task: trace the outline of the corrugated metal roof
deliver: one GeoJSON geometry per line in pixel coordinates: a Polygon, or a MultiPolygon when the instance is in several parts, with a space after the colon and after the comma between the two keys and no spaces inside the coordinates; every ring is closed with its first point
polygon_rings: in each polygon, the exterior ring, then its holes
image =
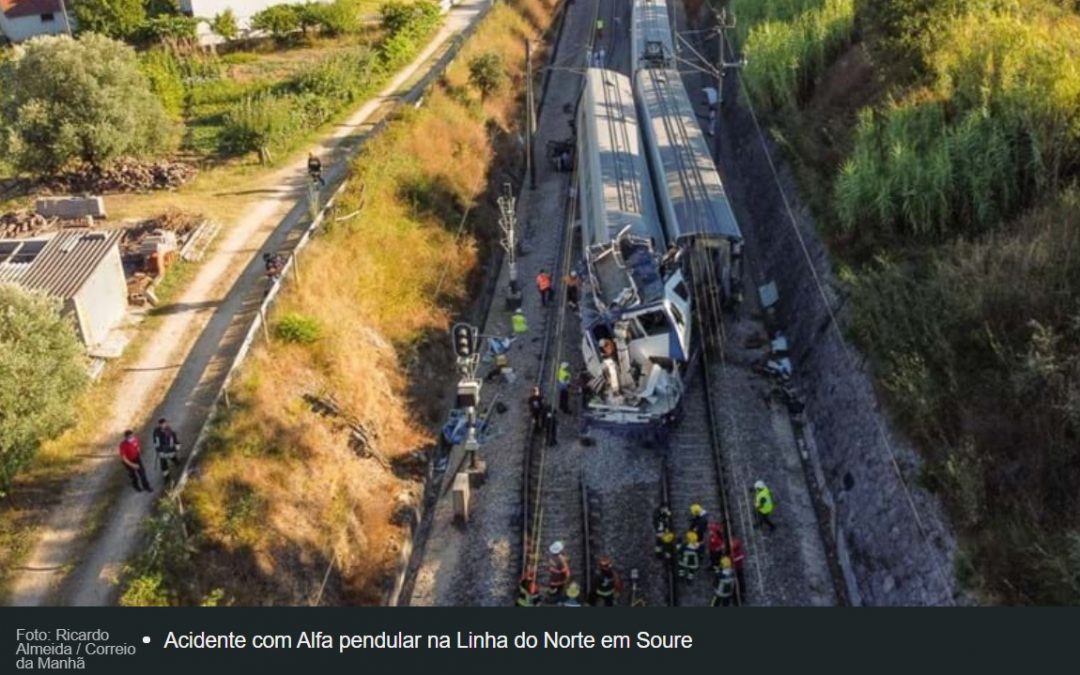
{"type": "Polygon", "coordinates": [[[117,246],[124,233],[120,229],[108,232],[99,231],[87,232],[63,232],[54,237],[39,254],[20,282],[26,288],[41,290],[51,295],[64,299],[73,297],[111,250],[117,246]]]}

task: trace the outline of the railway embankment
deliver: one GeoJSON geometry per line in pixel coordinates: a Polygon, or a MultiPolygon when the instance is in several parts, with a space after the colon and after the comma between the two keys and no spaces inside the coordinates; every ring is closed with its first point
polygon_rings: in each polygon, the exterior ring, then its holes
{"type": "Polygon", "coordinates": [[[403,110],[364,145],[324,231],[305,249],[297,276],[284,287],[267,322],[269,338],[253,348],[230,393],[229,408],[215,424],[199,465],[180,498],[184,509],[162,512],[152,526],[152,546],[135,562],[124,604],[380,604],[393,586],[423,487],[427,455],[446,412],[454,371],[447,347],[447,330],[454,316],[467,311],[483,282],[485,261],[493,256],[497,214],[494,198],[504,181],[517,177],[526,38],[534,41],[550,20],[556,0],[523,0],[495,5],[420,104],[403,110]]]}
{"type": "MultiPolygon", "coordinates": [[[[719,166],[747,242],[747,257],[753,262],[754,276],[748,280],[748,294],[772,281],[780,294],[774,313],[790,343],[796,383],[805,401],[807,470],[825,506],[823,527],[832,535],[851,603],[866,605],[946,605],[958,602],[958,590],[953,571],[957,544],[939,500],[918,484],[922,460],[909,443],[896,433],[881,406],[866,361],[847,340],[842,328],[846,315],[846,298],[833,273],[829,254],[767,129],[759,127],[735,75],[725,78],[725,101],[718,124],[719,166]]],[[[703,9],[692,21],[697,27],[714,26],[714,17],[703,9]]],[[[704,53],[717,53],[714,41],[704,53]]]]}

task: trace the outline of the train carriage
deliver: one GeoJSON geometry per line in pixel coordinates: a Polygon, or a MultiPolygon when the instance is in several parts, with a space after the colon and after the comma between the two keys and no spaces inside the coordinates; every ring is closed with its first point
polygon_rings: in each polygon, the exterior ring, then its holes
{"type": "Polygon", "coordinates": [[[707,261],[707,267],[722,289],[724,301],[730,301],[737,295],[740,275],[738,260],[742,242],[742,235],[711,154],[708,140],[702,129],[678,71],[673,69],[641,69],[635,75],[635,93],[646,153],[651,170],[657,208],[670,246],[689,251],[707,261]]]}
{"type": "Polygon", "coordinates": [[[656,67],[665,68],[675,67],[675,48],[668,7],[666,0],[634,0],[632,15],[631,54],[631,73],[636,73],[639,69],[656,67]]]}
{"type": "Polygon", "coordinates": [[[662,264],[664,237],[657,215],[629,78],[613,71],[590,68],[577,112],[577,152],[582,244],[586,273],[582,301],[582,347],[586,367],[592,378],[593,398],[586,409],[589,420],[621,426],[665,424],[674,417],[682,392],[681,375],[688,359],[690,335],[690,301],[680,268],[662,264]]]}

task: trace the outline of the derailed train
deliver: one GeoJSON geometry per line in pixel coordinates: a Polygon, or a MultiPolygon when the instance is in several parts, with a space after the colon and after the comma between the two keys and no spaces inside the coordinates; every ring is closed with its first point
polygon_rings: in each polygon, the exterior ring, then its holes
{"type": "Polygon", "coordinates": [[[691,356],[692,316],[694,298],[707,297],[701,288],[719,289],[719,303],[728,304],[738,297],[741,236],[697,118],[678,73],[666,4],[661,0],[635,0],[632,36],[633,80],[617,72],[590,67],[577,112],[578,188],[585,273],[582,291],[582,348],[592,395],[585,408],[588,421],[615,428],[667,427],[675,421],[683,390],[683,380],[691,356]]]}

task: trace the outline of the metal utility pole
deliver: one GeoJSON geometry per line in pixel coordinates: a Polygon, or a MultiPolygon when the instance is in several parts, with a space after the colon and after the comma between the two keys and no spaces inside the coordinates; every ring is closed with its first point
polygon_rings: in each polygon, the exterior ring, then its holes
{"type": "Polygon", "coordinates": [[[723,79],[728,69],[739,69],[746,65],[746,58],[730,62],[726,60],[726,30],[736,28],[736,18],[734,14],[728,12],[726,8],[721,8],[716,14],[719,50],[717,62],[718,66],[717,97],[718,105],[722,105],[724,101],[724,94],[723,79]]]}
{"type": "Polygon", "coordinates": [[[518,243],[517,236],[516,201],[510,183],[503,183],[503,194],[497,199],[500,212],[499,226],[502,231],[501,244],[508,257],[509,283],[506,300],[506,310],[513,311],[521,307],[522,295],[518,274],[516,255],[518,243]]]}
{"type": "Polygon", "coordinates": [[[526,103],[527,111],[527,140],[526,159],[527,167],[530,177],[530,189],[535,190],[537,186],[536,177],[535,152],[536,117],[534,98],[534,92],[532,66],[532,52],[531,43],[527,38],[525,42],[526,54],[526,77],[527,97],[526,103]]]}

